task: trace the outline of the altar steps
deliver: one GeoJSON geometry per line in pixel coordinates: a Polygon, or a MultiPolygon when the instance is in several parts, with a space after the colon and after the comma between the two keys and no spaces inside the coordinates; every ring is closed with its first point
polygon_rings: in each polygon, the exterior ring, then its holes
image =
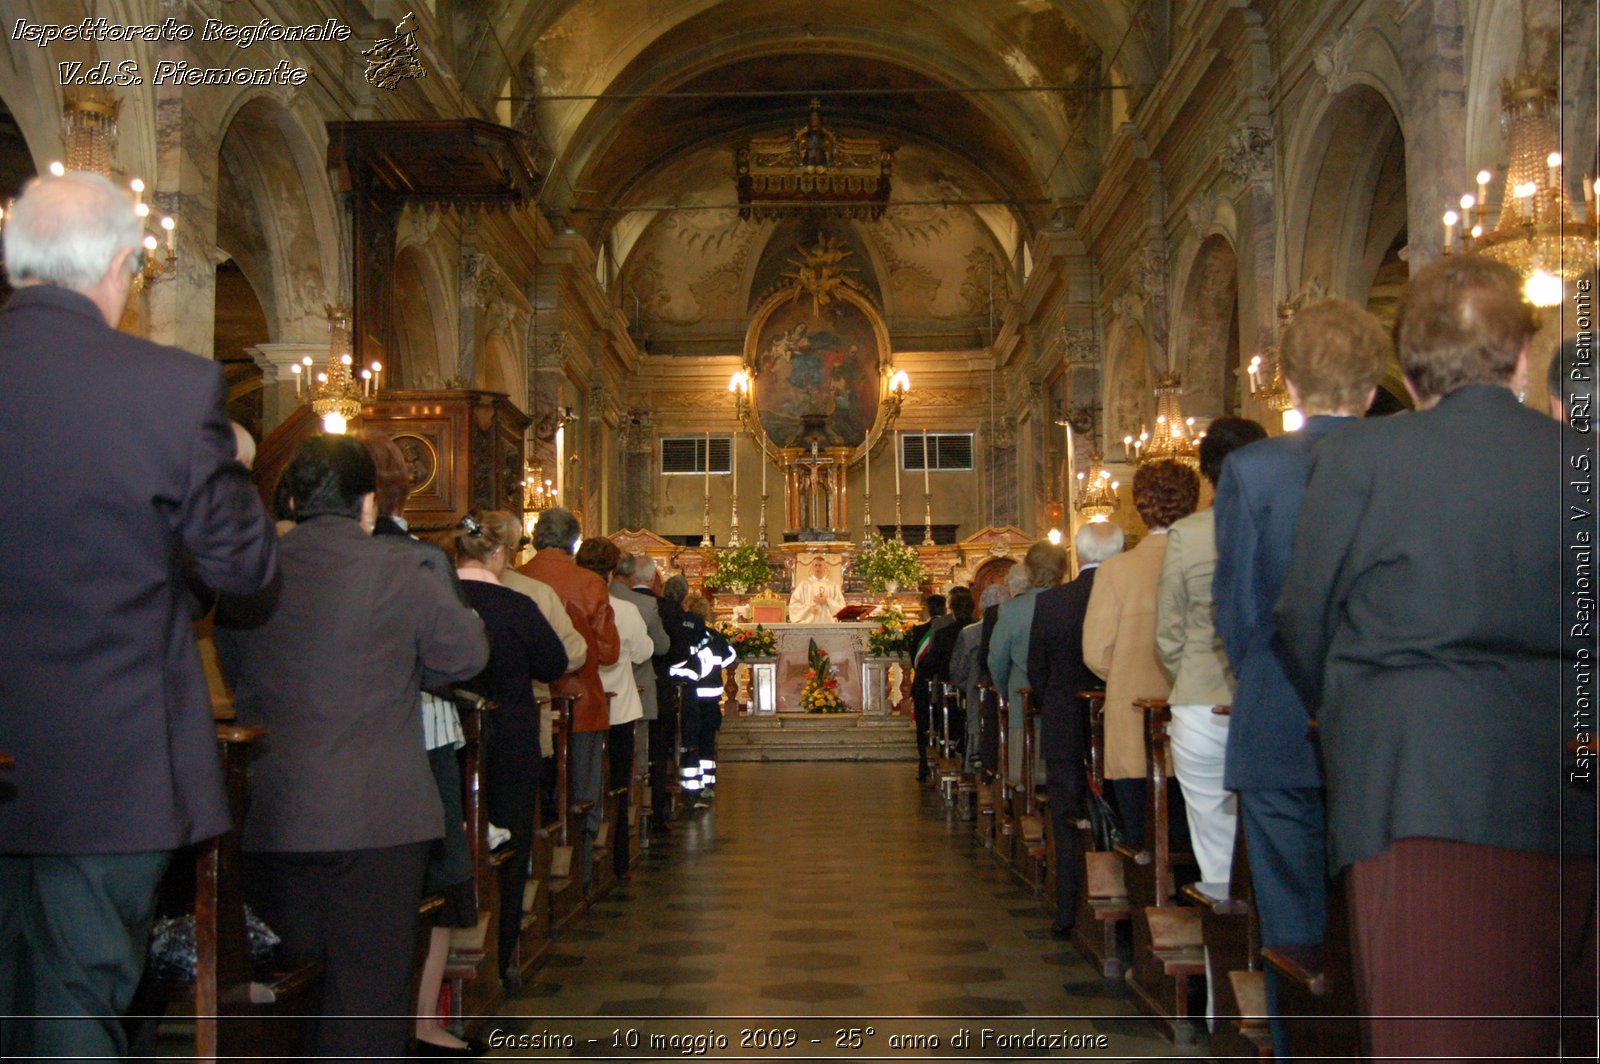
{"type": "Polygon", "coordinates": [[[903,717],[865,716],[858,714],[809,714],[783,713],[772,715],[726,717],[716,742],[719,762],[800,761],[916,761],[915,733],[909,720],[903,717]]]}

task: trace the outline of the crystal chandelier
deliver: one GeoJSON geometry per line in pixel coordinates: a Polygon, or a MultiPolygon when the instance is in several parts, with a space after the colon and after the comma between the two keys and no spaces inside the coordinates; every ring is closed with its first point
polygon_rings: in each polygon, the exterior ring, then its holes
{"type": "MultiPolygon", "coordinates": [[[[117,149],[120,101],[110,89],[98,86],[73,88],[65,93],[62,115],[62,129],[66,152],[65,162],[52,162],[49,167],[51,173],[59,177],[69,171],[93,172],[114,180],[113,159],[117,149]]],[[[136,287],[154,283],[172,271],[176,263],[174,218],[163,215],[158,223],[164,232],[165,254],[158,254],[162,242],[151,232],[142,237],[142,264],[135,280],[136,287]]],[[[151,206],[144,201],[145,182],[136,176],[128,184],[134,195],[135,212],[143,225],[151,218],[151,206]]]]}
{"type": "Polygon", "coordinates": [[[1502,125],[1511,151],[1500,212],[1491,229],[1488,218],[1487,197],[1491,174],[1487,169],[1476,174],[1476,194],[1464,194],[1459,201],[1460,211],[1445,211],[1444,254],[1453,253],[1456,224],[1462,226],[1462,247],[1510,265],[1526,278],[1524,292],[1532,303],[1545,308],[1561,303],[1563,280],[1573,281],[1594,268],[1596,261],[1596,183],[1590,175],[1584,178],[1585,217],[1580,221],[1565,184],[1557,127],[1558,98],[1555,88],[1526,71],[1502,83],[1502,125]]]}
{"type": "Polygon", "coordinates": [[[1135,447],[1134,461],[1141,464],[1148,461],[1165,460],[1177,460],[1198,470],[1199,462],[1192,418],[1184,419],[1179,403],[1181,383],[1177,375],[1168,373],[1158,378],[1155,389],[1157,401],[1157,416],[1153,432],[1142,429],[1138,442],[1125,438],[1125,445],[1132,442],[1135,447]]]}
{"type": "Polygon", "coordinates": [[[354,369],[352,348],[351,309],[344,305],[325,305],[330,337],[328,362],[323,370],[313,373],[313,360],[305,355],[301,364],[290,367],[295,376],[297,398],[309,399],[312,409],[321,419],[323,431],[329,434],[342,434],[347,431],[348,423],[359,416],[365,400],[375,397],[381,384],[382,365],[376,361],[356,374],[354,369]]]}
{"type": "Polygon", "coordinates": [[[1107,521],[1118,506],[1117,490],[1120,486],[1119,482],[1112,480],[1108,471],[1104,468],[1102,455],[1097,451],[1091,455],[1088,473],[1081,472],[1077,473],[1078,487],[1074,508],[1090,523],[1107,521]]]}

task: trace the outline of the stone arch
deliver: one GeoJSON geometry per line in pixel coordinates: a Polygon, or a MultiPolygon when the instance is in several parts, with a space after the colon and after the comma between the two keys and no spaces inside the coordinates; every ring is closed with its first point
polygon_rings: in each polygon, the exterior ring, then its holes
{"type": "Polygon", "coordinates": [[[1199,247],[1182,284],[1174,348],[1178,357],[1174,363],[1185,385],[1184,413],[1206,419],[1236,410],[1240,336],[1238,264],[1234,247],[1227,238],[1219,234],[1207,237],[1199,247]]]}
{"type": "Polygon", "coordinates": [[[1104,453],[1109,456],[1121,453],[1121,441],[1125,435],[1137,436],[1143,423],[1147,420],[1153,396],[1153,381],[1146,332],[1142,321],[1124,315],[1115,318],[1107,329],[1104,392],[1104,453]]]}
{"type": "Polygon", "coordinates": [[[1287,186],[1285,218],[1294,220],[1285,240],[1289,290],[1297,289],[1315,280],[1325,285],[1329,293],[1363,301],[1398,234],[1405,232],[1407,219],[1404,136],[1396,110],[1385,95],[1368,83],[1358,83],[1333,97],[1302,140],[1303,153],[1296,157],[1287,186]]]}
{"type": "Polygon", "coordinates": [[[293,113],[276,97],[261,93],[238,100],[227,119],[218,152],[217,245],[238,263],[261,299],[274,342],[301,340],[321,335],[325,319],[324,305],[341,299],[340,238],[342,227],[323,161],[325,153],[293,113]]]}
{"type": "Polygon", "coordinates": [[[396,349],[392,356],[397,366],[396,385],[402,388],[439,389],[455,374],[455,345],[450,321],[441,311],[452,304],[439,277],[439,273],[423,246],[412,245],[401,248],[396,257],[393,277],[396,335],[396,349]]]}
{"type": "Polygon", "coordinates": [[[510,337],[502,332],[496,332],[485,341],[474,386],[489,391],[505,393],[520,410],[526,404],[526,389],[523,380],[523,372],[510,337]]]}

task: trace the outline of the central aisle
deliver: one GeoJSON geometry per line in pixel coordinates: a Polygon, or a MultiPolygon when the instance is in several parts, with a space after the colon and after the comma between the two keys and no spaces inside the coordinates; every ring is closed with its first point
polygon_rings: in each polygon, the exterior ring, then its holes
{"type": "MultiPolygon", "coordinates": [[[[1041,1017],[1039,1031],[1108,1036],[1109,1049],[1060,1054],[1101,1059],[1171,1056],[1174,1049],[1138,1016],[1119,984],[1105,984],[1068,944],[1053,940],[1041,906],[979,847],[970,824],[955,819],[937,796],[915,785],[914,770],[903,764],[845,763],[721,764],[715,801],[675,822],[670,836],[654,836],[631,881],[597,903],[560,938],[552,960],[482,1033],[569,1032],[582,1034],[574,1048],[545,1055],[620,1056],[610,1032],[637,1030],[647,1047],[652,1032],[721,1032],[736,1040],[722,1057],[737,1056],[738,1021],[694,1022],[694,1017],[819,1018],[797,1025],[805,1037],[831,1039],[834,1027],[872,1025],[876,1032],[860,1054],[910,1055],[888,1047],[888,1033],[948,1035],[964,1025],[978,1031],[984,1018],[1041,1017]],[[577,1024],[576,1017],[616,1017],[614,1022],[577,1024]],[[966,1017],[938,1022],[917,1017],[966,1017]]],[[[833,1045],[800,1044],[786,1054],[826,1055],[833,1045]]],[[[538,1055],[527,1048],[497,1055],[538,1055]]],[[[985,1052],[996,1057],[1038,1054],[985,1052]]],[[[1013,1020],[1003,1030],[1027,1030],[1013,1020]]]]}

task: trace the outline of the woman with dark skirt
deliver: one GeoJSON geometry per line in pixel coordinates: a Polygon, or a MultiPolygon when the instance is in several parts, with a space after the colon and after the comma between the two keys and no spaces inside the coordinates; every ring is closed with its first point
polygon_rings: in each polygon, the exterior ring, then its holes
{"type": "Polygon", "coordinates": [[[568,659],[559,638],[531,598],[503,586],[499,580],[521,539],[521,530],[510,513],[476,511],[461,520],[454,537],[457,568],[469,602],[482,618],[492,647],[488,664],[480,675],[463,685],[497,704],[486,720],[483,762],[489,822],[510,832],[511,857],[500,866],[500,906],[497,944],[502,984],[510,991],[522,986],[516,951],[521,930],[522,900],[529,874],[541,767],[539,719],[531,682],[550,682],[564,673],[568,659]]]}
{"type": "MultiPolygon", "coordinates": [[[[442,897],[443,904],[432,911],[429,948],[419,976],[415,1035],[421,1055],[476,1055],[482,1048],[463,1041],[441,1026],[438,1005],[453,929],[477,926],[478,908],[470,846],[465,827],[459,754],[465,742],[457,711],[447,692],[424,690],[420,694],[425,746],[444,810],[445,835],[431,846],[423,893],[442,897]]],[[[388,434],[367,429],[355,435],[372,457],[376,472],[376,505],[379,513],[372,534],[409,545],[424,570],[449,587],[456,599],[467,605],[465,593],[448,556],[441,549],[410,534],[403,514],[411,483],[404,455],[388,434]]]]}

